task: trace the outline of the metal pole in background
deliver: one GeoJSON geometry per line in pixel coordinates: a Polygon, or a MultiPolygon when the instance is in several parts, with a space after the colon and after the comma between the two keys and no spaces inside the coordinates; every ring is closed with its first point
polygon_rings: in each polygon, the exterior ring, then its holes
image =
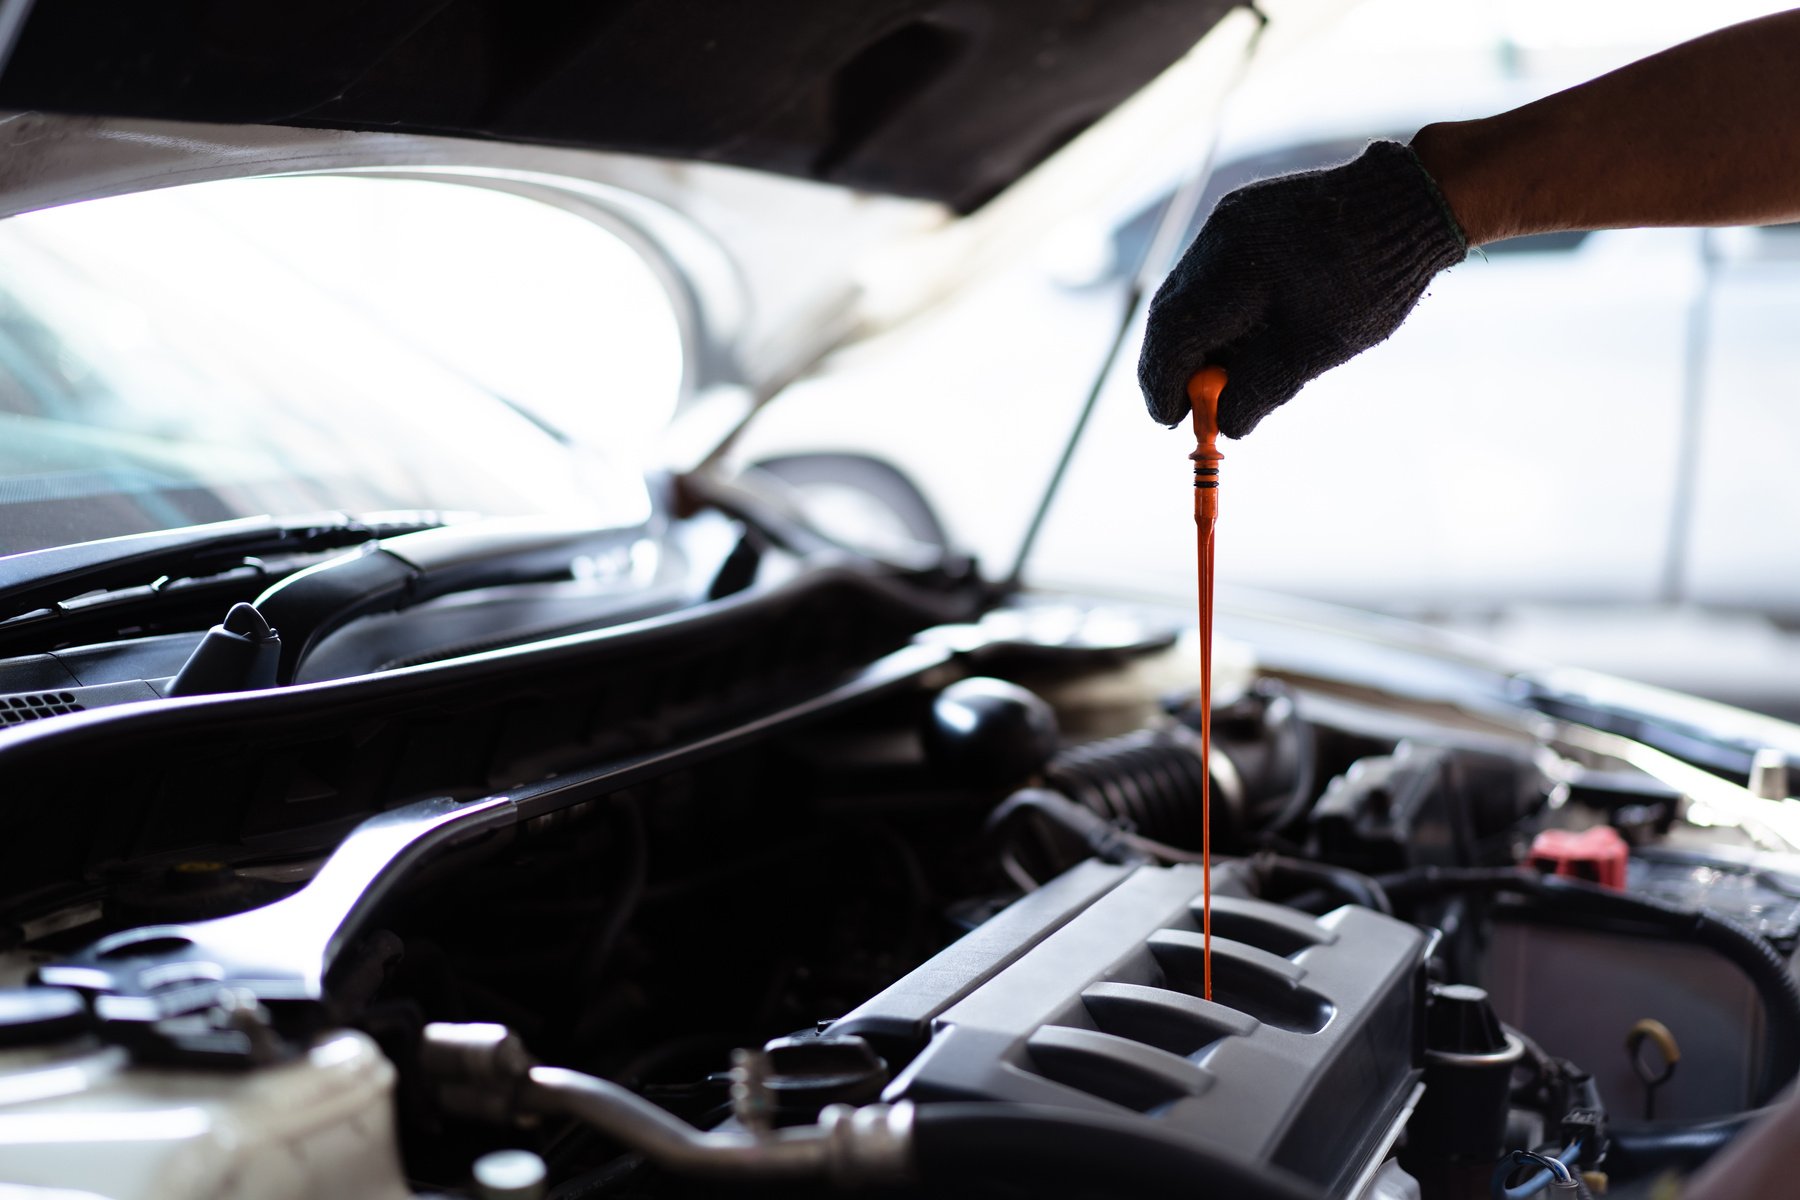
{"type": "Polygon", "coordinates": [[[1706,375],[1710,351],[1710,328],[1719,261],[1716,230],[1700,231],[1701,275],[1691,303],[1685,334],[1684,361],[1676,452],[1677,460],[1673,474],[1664,562],[1659,592],[1662,603],[1675,606],[1687,599],[1689,554],[1700,467],[1700,447],[1703,433],[1706,375]]]}
{"type": "Polygon", "coordinates": [[[0,73],[4,72],[35,0],[0,0],[0,73]]]}
{"type": "MultiPolygon", "coordinates": [[[[1010,594],[1020,588],[1023,572],[1102,393],[1132,330],[1137,327],[1141,309],[1183,245],[1185,235],[1195,216],[1208,179],[1217,145],[1218,127],[1170,199],[1125,292],[1120,319],[1107,350],[1091,382],[1080,411],[1034,511],[1010,570],[1001,584],[1001,592],[1010,594]]],[[[1251,5],[1250,10],[1262,22],[1247,43],[1239,68],[1240,75],[1254,55],[1268,19],[1251,5]]]]}

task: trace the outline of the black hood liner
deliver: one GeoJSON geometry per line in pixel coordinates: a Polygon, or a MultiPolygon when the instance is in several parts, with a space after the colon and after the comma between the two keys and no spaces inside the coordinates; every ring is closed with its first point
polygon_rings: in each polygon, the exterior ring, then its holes
{"type": "Polygon", "coordinates": [[[555,3],[526,0],[318,0],[297,4],[252,0],[38,0],[0,81],[0,107],[84,114],[445,134],[586,147],[737,164],[974,209],[1169,66],[1235,5],[1226,0],[603,0],[555,3]]]}

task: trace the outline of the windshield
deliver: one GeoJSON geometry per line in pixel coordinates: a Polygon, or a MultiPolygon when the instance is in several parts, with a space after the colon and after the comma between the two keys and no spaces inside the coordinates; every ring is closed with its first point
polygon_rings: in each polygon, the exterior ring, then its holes
{"type": "MultiPolygon", "coordinates": [[[[201,185],[74,205],[0,221],[0,554],[260,514],[419,509],[505,514],[589,509],[610,517],[641,493],[636,471],[573,452],[552,428],[525,414],[445,347],[503,340],[509,325],[532,324],[534,308],[595,320],[569,288],[497,287],[481,270],[483,256],[522,259],[515,242],[542,222],[583,269],[582,241],[617,241],[587,222],[534,202],[441,183],[363,178],[287,178],[201,185]]],[[[643,309],[646,272],[620,277],[612,303],[643,309]]],[[[581,285],[604,295],[610,276],[585,270],[581,285]]],[[[669,346],[657,345],[655,363],[672,359],[669,346]]]]}

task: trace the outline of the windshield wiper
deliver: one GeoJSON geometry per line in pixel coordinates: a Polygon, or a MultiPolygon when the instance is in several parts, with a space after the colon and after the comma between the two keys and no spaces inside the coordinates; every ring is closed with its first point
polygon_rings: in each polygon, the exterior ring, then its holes
{"type": "Polygon", "coordinates": [[[405,511],[354,516],[335,511],[291,517],[254,517],[74,544],[0,557],[0,622],[97,591],[153,585],[157,580],[210,574],[240,565],[247,559],[276,554],[294,555],[340,549],[387,537],[439,528],[449,523],[445,513],[405,511]]]}
{"type": "Polygon", "coordinates": [[[254,602],[263,623],[281,632],[277,684],[293,683],[307,654],[330,634],[360,617],[404,609],[447,595],[515,584],[547,582],[569,578],[578,561],[604,565],[627,580],[632,547],[645,536],[646,525],[597,525],[584,521],[546,516],[475,521],[389,540],[307,567],[275,583],[254,602]]]}

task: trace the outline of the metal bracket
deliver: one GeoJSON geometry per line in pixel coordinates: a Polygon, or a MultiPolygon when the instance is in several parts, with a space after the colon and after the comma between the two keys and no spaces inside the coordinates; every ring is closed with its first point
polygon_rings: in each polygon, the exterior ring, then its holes
{"type": "Polygon", "coordinates": [[[284,1056],[295,1038],[312,1034],[326,1019],[325,976],[366,915],[414,864],[452,845],[514,824],[519,814],[512,797],[498,796],[463,802],[440,798],[417,802],[365,820],[350,833],[306,886],[276,903],[214,920],[138,927],[102,939],[67,960],[39,968],[38,979],[47,985],[75,988],[91,994],[102,1035],[126,1046],[142,1061],[250,1066],[284,1056]]]}
{"type": "Polygon", "coordinates": [[[1003,635],[990,616],[981,625],[962,627],[963,640],[952,646],[924,638],[877,660],[840,684],[683,744],[516,787],[508,794],[466,801],[438,798],[412,803],[369,818],[354,828],[305,887],[273,904],[209,921],[143,926],[110,935],[68,958],[38,968],[37,981],[87,993],[102,1036],[128,1048],[138,1061],[245,1068],[292,1054],[332,1019],[324,981],[335,960],[391,889],[419,863],[445,849],[730,750],[832,712],[847,702],[865,699],[925,678],[931,672],[988,647],[1027,644],[1030,637],[1003,635]]]}

